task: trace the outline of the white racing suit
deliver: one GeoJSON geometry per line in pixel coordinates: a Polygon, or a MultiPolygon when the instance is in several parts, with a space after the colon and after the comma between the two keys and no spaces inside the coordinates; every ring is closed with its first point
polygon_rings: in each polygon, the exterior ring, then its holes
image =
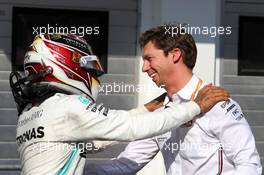
{"type": "Polygon", "coordinates": [[[46,100],[38,106],[34,106],[29,110],[22,113],[19,117],[17,128],[17,144],[22,166],[22,174],[30,175],[34,174],[41,175],[53,175],[51,174],[61,175],[82,174],[85,160],[82,156],[86,150],[90,151],[95,148],[91,143],[86,141],[93,140],[110,140],[129,141],[151,137],[169,131],[172,127],[177,127],[200,113],[200,107],[194,102],[190,102],[180,105],[173,105],[163,111],[158,112],[138,114],[135,111],[111,110],[102,106],[98,107],[89,99],[82,96],[72,95],[56,94],[46,100]]]}

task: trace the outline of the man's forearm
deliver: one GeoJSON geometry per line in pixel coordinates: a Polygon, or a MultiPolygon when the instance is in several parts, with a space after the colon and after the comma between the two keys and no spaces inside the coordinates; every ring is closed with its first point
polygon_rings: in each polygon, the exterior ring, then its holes
{"type": "Polygon", "coordinates": [[[131,160],[124,158],[120,158],[118,159],[108,160],[92,163],[87,163],[85,167],[85,175],[134,175],[146,164],[139,164],[131,160]]]}

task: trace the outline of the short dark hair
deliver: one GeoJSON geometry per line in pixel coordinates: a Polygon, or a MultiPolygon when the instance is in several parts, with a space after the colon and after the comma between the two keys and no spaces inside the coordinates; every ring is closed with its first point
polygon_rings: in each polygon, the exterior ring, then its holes
{"type": "Polygon", "coordinates": [[[196,45],[194,39],[191,34],[180,32],[174,33],[172,36],[171,30],[168,31],[168,29],[174,29],[172,30],[180,31],[180,27],[178,26],[167,26],[163,25],[165,26],[158,26],[149,30],[145,31],[141,36],[139,40],[140,46],[142,48],[149,42],[151,41],[157,48],[163,50],[165,55],[166,56],[167,56],[169,52],[175,48],[179,48],[183,54],[183,61],[186,66],[191,69],[193,69],[196,63],[197,51],[196,45]]]}

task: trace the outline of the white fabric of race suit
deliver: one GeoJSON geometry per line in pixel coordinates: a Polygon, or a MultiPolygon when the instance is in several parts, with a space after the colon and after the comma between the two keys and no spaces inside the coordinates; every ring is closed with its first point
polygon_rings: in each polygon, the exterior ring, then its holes
{"type": "Polygon", "coordinates": [[[82,174],[85,160],[82,156],[86,150],[90,150],[94,148],[88,140],[109,140],[130,141],[150,137],[164,133],[174,127],[176,127],[191,119],[195,116],[200,113],[200,107],[194,102],[190,102],[180,105],[173,105],[169,108],[159,112],[138,114],[134,111],[129,112],[122,110],[110,110],[102,106],[97,106],[87,97],[75,95],[67,95],[58,93],[49,98],[39,105],[33,107],[27,111],[24,111],[19,117],[17,128],[17,144],[22,166],[22,175],[53,175],[51,174],[61,175],[82,174]]]}

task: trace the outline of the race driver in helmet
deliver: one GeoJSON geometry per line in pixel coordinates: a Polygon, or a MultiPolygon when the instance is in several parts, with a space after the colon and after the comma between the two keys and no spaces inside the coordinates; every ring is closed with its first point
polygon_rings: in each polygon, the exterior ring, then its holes
{"type": "Polygon", "coordinates": [[[24,76],[15,71],[10,74],[10,84],[17,106],[19,114],[16,139],[21,163],[22,174],[29,175],[42,175],[52,174],[61,175],[82,174],[85,162],[85,152],[91,148],[87,143],[92,140],[107,140],[130,141],[159,135],[192,119],[201,113],[206,112],[218,102],[224,100],[228,100],[229,96],[228,92],[220,88],[212,86],[208,86],[199,92],[195,100],[190,102],[178,105],[175,104],[159,112],[148,112],[150,104],[130,111],[116,110],[111,110],[101,105],[96,105],[95,101],[97,96],[100,83],[98,79],[104,72],[98,58],[93,54],[89,45],[86,41],[77,36],[69,34],[46,34],[44,35],[37,35],[25,54],[24,65],[24,76]]]}

